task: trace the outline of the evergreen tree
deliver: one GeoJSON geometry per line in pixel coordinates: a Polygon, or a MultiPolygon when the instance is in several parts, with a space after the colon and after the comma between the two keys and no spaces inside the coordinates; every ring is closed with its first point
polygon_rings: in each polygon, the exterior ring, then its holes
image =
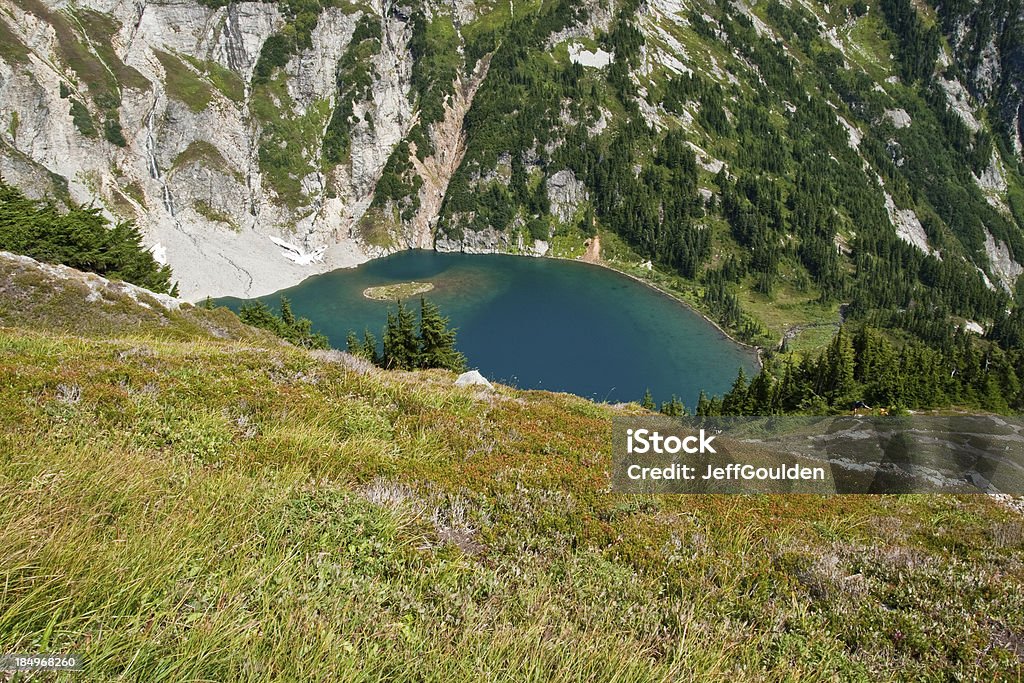
{"type": "Polygon", "coordinates": [[[722,398],[721,414],[728,416],[735,415],[743,415],[748,414],[747,406],[748,384],[747,375],[741,366],[730,391],[722,398]]]}
{"type": "Polygon", "coordinates": [[[354,331],[350,330],[347,334],[346,339],[346,343],[347,351],[351,354],[358,357],[364,357],[364,348],[362,343],[358,338],[354,331]]]}
{"type": "Polygon", "coordinates": [[[383,366],[388,369],[412,370],[419,367],[419,341],[416,334],[414,314],[405,306],[403,302],[399,301],[397,311],[394,315],[389,309],[384,336],[384,343],[383,366]]]}
{"type": "Polygon", "coordinates": [[[8,185],[0,177],[0,249],[28,256],[44,262],[62,264],[117,280],[123,280],[157,292],[177,295],[177,286],[170,283],[171,272],[168,266],[159,264],[148,249],[142,245],[142,235],[131,221],[111,225],[98,208],[72,207],[63,213],[52,202],[29,199],[18,189],[8,185]]]}
{"type": "Polygon", "coordinates": [[[282,295],[280,298],[280,309],[281,311],[280,316],[284,324],[290,328],[296,325],[296,319],[292,310],[290,300],[282,295]]]}
{"type": "Polygon", "coordinates": [[[364,334],[362,342],[362,347],[363,357],[367,360],[376,365],[381,364],[381,359],[378,350],[377,340],[375,336],[368,328],[364,328],[364,334]]]}
{"type": "Polygon", "coordinates": [[[257,300],[241,305],[238,315],[240,319],[246,324],[273,332],[276,336],[285,337],[285,331],[282,322],[264,302],[257,300]]]}
{"type": "Polygon", "coordinates": [[[755,376],[750,385],[747,392],[747,409],[751,415],[771,415],[778,412],[776,401],[777,396],[771,375],[767,372],[762,371],[755,376]]]}
{"type": "Polygon", "coordinates": [[[355,356],[362,358],[378,366],[381,360],[377,351],[377,342],[376,338],[368,329],[364,329],[364,334],[361,340],[354,331],[349,331],[346,339],[348,352],[355,356]]]}
{"type": "Polygon", "coordinates": [[[672,417],[676,417],[686,415],[687,413],[685,406],[682,402],[676,395],[672,395],[671,400],[662,404],[660,412],[665,415],[672,417]]]}
{"type": "Polygon", "coordinates": [[[242,305],[239,311],[239,318],[247,324],[267,330],[297,346],[312,349],[330,349],[329,341],[325,335],[313,332],[311,320],[304,318],[296,318],[290,308],[290,304],[285,297],[281,297],[282,313],[287,312],[287,319],[282,315],[277,315],[264,303],[258,300],[242,305]]]}
{"type": "Polygon", "coordinates": [[[643,397],[640,403],[640,406],[645,409],[652,411],[656,409],[656,405],[649,389],[650,388],[646,389],[643,397]]]}
{"type": "Polygon", "coordinates": [[[421,297],[421,306],[418,359],[417,367],[428,368],[440,368],[460,372],[465,369],[465,357],[455,348],[456,330],[448,328],[448,319],[442,316],[436,305],[421,297]]]}
{"type": "Polygon", "coordinates": [[[696,415],[702,417],[714,415],[710,411],[712,406],[711,402],[708,398],[703,389],[700,392],[695,412],[696,415]]]}
{"type": "Polygon", "coordinates": [[[850,400],[855,392],[855,357],[854,348],[848,332],[842,326],[833,339],[819,365],[819,374],[821,381],[818,392],[834,404],[850,400]]]}

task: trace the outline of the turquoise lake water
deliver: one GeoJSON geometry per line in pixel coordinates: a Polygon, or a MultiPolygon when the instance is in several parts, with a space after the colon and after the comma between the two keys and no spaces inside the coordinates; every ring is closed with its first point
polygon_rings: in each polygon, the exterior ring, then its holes
{"type": "MultiPolygon", "coordinates": [[[[426,295],[458,329],[458,347],[467,357],[470,366],[490,379],[522,388],[569,392],[592,399],[611,402],[639,400],[648,387],[658,402],[676,394],[692,409],[701,388],[709,394],[727,392],[741,365],[749,374],[757,369],[753,352],[738,345],[686,306],[640,283],[605,268],[572,261],[502,255],[445,254],[416,249],[310,278],[300,285],[260,298],[276,310],[280,295],[288,296],[297,315],[310,318],[316,329],[326,334],[334,347],[344,349],[347,331],[368,328],[380,339],[389,304],[365,298],[362,293],[366,287],[414,280],[434,283],[435,289],[426,295]]],[[[236,310],[243,300],[227,298],[217,301],[236,310]]],[[[408,303],[418,309],[418,298],[408,303]]]]}

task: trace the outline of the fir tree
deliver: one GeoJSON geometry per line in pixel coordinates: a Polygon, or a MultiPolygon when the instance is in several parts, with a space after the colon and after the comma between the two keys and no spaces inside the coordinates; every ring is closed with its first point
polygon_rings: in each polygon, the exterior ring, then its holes
{"type": "Polygon", "coordinates": [[[771,376],[766,370],[758,373],[752,381],[747,392],[747,411],[754,415],[771,415],[777,412],[775,387],[771,376]]]}
{"type": "Polygon", "coordinates": [[[177,286],[170,283],[171,269],[157,262],[150,251],[142,245],[142,236],[135,224],[129,221],[111,225],[98,208],[72,207],[63,213],[52,202],[29,199],[18,189],[8,185],[0,177],[0,249],[28,256],[44,262],[62,264],[117,280],[123,280],[160,293],[177,294],[177,286]]]}
{"type": "Polygon", "coordinates": [[[855,381],[854,377],[855,361],[854,349],[849,334],[844,328],[840,329],[830,344],[826,353],[820,364],[819,374],[821,378],[821,384],[818,393],[829,399],[830,403],[834,404],[850,399],[855,391],[855,381]]]}
{"type": "Polygon", "coordinates": [[[682,402],[676,395],[672,395],[671,399],[667,402],[663,402],[660,412],[665,415],[672,417],[676,417],[686,415],[687,413],[685,406],[682,402]]]}
{"type": "Polygon", "coordinates": [[[383,367],[390,369],[412,370],[419,367],[419,341],[416,334],[414,314],[399,300],[397,313],[388,312],[387,322],[384,334],[384,348],[383,367]]]}
{"type": "Polygon", "coordinates": [[[711,406],[711,402],[708,398],[703,389],[701,389],[696,407],[695,414],[702,417],[712,415],[710,411],[711,406]]]}
{"type": "Polygon", "coordinates": [[[290,300],[282,295],[280,298],[280,316],[284,324],[290,328],[295,326],[296,322],[296,319],[292,310],[290,300]]]}
{"type": "Polygon", "coordinates": [[[650,391],[649,388],[645,390],[645,393],[640,403],[640,406],[645,409],[653,411],[657,408],[650,391]]]}
{"type": "Polygon", "coordinates": [[[731,390],[723,397],[721,411],[722,415],[741,415],[748,414],[747,407],[748,382],[746,373],[740,366],[736,379],[733,384],[731,390]]]}
{"type": "Polygon", "coordinates": [[[460,372],[465,369],[465,357],[457,351],[455,344],[456,336],[456,330],[447,328],[448,319],[442,316],[437,306],[421,297],[421,306],[418,363],[417,367],[428,368],[441,368],[456,372],[460,372]]]}
{"type": "Polygon", "coordinates": [[[289,302],[285,297],[281,297],[282,311],[288,314],[287,320],[283,315],[277,315],[264,303],[259,300],[242,305],[239,311],[239,318],[247,324],[267,330],[297,346],[313,349],[330,349],[329,341],[325,335],[312,332],[312,324],[310,320],[305,318],[296,318],[291,311],[289,302]]]}
{"type": "Polygon", "coordinates": [[[354,331],[350,330],[347,334],[346,339],[346,343],[347,351],[351,354],[358,357],[364,357],[364,348],[362,343],[358,338],[354,331]]]}
{"type": "Polygon", "coordinates": [[[364,334],[362,342],[362,354],[364,358],[374,364],[379,365],[381,360],[378,350],[377,339],[369,329],[364,328],[364,334]]]}

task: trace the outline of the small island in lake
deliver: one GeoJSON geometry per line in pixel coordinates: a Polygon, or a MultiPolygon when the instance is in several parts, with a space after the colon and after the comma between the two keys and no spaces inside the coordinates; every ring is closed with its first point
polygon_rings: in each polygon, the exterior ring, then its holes
{"type": "Polygon", "coordinates": [[[363,296],[370,299],[382,301],[391,301],[413,297],[426,293],[434,289],[433,283],[415,282],[409,282],[370,287],[364,289],[363,296]]]}

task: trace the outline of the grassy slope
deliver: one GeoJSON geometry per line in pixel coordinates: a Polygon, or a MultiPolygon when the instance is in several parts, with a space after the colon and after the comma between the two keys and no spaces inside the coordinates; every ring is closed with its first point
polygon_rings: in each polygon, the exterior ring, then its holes
{"type": "Polygon", "coordinates": [[[565,680],[936,679],[1018,680],[1024,648],[1024,529],[1021,518],[982,497],[628,497],[606,490],[610,416],[635,409],[596,405],[575,397],[499,387],[493,395],[455,387],[446,372],[387,373],[362,366],[343,354],[311,354],[279,344],[230,321],[228,313],[190,310],[174,315],[85,299],[4,265],[0,269],[0,537],[0,651],[76,651],[86,656],[86,671],[67,680],[565,680]]]}

